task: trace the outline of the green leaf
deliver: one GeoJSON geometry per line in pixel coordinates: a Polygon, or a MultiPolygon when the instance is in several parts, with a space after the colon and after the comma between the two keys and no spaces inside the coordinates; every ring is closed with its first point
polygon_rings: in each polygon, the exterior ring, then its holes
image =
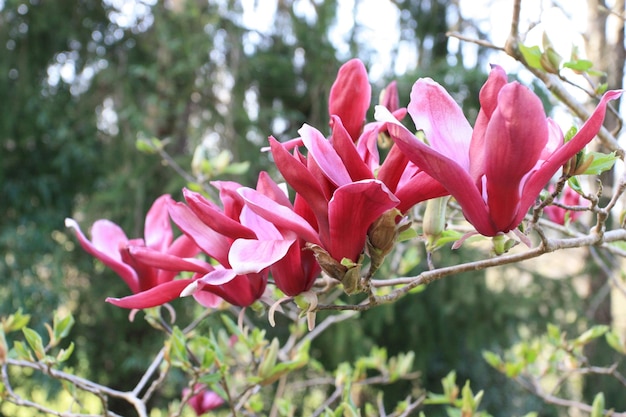
{"type": "Polygon", "coordinates": [[[15,341],[13,347],[14,352],[17,354],[19,360],[20,359],[30,361],[34,361],[34,359],[32,355],[30,350],[20,341],[15,341]]]}
{"type": "Polygon", "coordinates": [[[2,328],[6,334],[15,331],[19,331],[28,324],[30,319],[30,315],[23,315],[20,308],[16,313],[12,314],[7,317],[2,319],[2,328]]]}
{"type": "Polygon", "coordinates": [[[571,188],[576,192],[579,194],[583,195],[584,193],[584,191],[583,191],[579,181],[578,181],[577,177],[572,177],[568,179],[568,183],[571,188]]]}
{"type": "Polygon", "coordinates": [[[59,363],[64,362],[68,360],[72,354],[74,350],[74,344],[72,341],[69,346],[65,349],[61,349],[57,355],[56,359],[59,363]]]}
{"type": "Polygon", "coordinates": [[[411,227],[408,227],[408,228],[404,230],[399,233],[397,238],[397,242],[401,242],[413,239],[419,236],[416,230],[411,227]]]}
{"type": "Polygon", "coordinates": [[[483,350],[482,355],[485,361],[491,366],[497,370],[502,371],[503,366],[503,362],[500,356],[497,354],[493,352],[489,351],[484,351],[483,350]]]}
{"type": "Polygon", "coordinates": [[[590,416],[591,417],[602,417],[604,414],[605,401],[604,396],[602,392],[601,392],[596,395],[592,404],[592,410],[590,416]]]}
{"type": "Polygon", "coordinates": [[[186,345],[186,340],[184,335],[180,329],[176,325],[172,331],[171,336],[169,340],[170,344],[170,360],[173,366],[186,367],[190,365],[186,345]]]}
{"type": "Polygon", "coordinates": [[[222,172],[223,174],[227,174],[240,175],[244,174],[248,171],[250,166],[250,162],[246,161],[244,162],[232,163],[225,167],[222,172]]]}
{"type": "Polygon", "coordinates": [[[28,344],[39,361],[45,357],[45,350],[43,342],[41,336],[35,331],[26,327],[22,329],[22,331],[28,344]]]}
{"type": "Polygon", "coordinates": [[[54,338],[57,342],[64,338],[68,335],[72,328],[75,322],[73,317],[70,312],[68,315],[63,318],[59,318],[59,317],[56,313],[53,320],[53,328],[54,338]]]}
{"type": "Polygon", "coordinates": [[[614,152],[609,154],[605,154],[598,152],[588,152],[586,158],[593,157],[593,162],[589,166],[581,175],[598,175],[602,173],[611,169],[618,158],[614,152]]]}
{"type": "Polygon", "coordinates": [[[596,339],[602,336],[609,331],[609,326],[605,325],[597,325],[592,327],[575,339],[573,341],[574,345],[578,346],[582,346],[587,344],[596,339]]]}
{"type": "Polygon", "coordinates": [[[541,64],[541,60],[542,52],[539,46],[527,47],[522,44],[519,44],[519,49],[523,56],[524,60],[530,67],[543,70],[543,68],[541,64]]]}
{"type": "Polygon", "coordinates": [[[547,327],[547,331],[548,337],[551,343],[555,344],[559,344],[561,341],[561,332],[559,328],[555,325],[551,323],[548,323],[547,327]]]}
{"type": "Polygon", "coordinates": [[[626,347],[624,343],[619,336],[613,329],[605,334],[605,338],[608,345],[621,354],[626,355],[626,347]]]}
{"type": "Polygon", "coordinates": [[[571,69],[575,71],[583,72],[587,72],[589,70],[593,67],[593,63],[588,60],[580,59],[578,60],[570,61],[563,63],[563,67],[565,67],[571,69]]]}

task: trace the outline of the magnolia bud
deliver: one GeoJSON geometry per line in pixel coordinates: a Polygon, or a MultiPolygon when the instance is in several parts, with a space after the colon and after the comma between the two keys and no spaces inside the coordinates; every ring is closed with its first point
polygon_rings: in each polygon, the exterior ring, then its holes
{"type": "Polygon", "coordinates": [[[570,177],[583,174],[587,169],[593,163],[594,159],[594,155],[587,155],[584,151],[580,151],[573,157],[568,160],[563,167],[563,175],[570,177]]]}
{"type": "Polygon", "coordinates": [[[435,198],[427,201],[423,221],[423,233],[427,240],[427,248],[430,252],[435,249],[437,245],[437,241],[445,229],[446,221],[446,214],[447,204],[451,196],[444,196],[446,197],[435,198]]]}
{"type": "Polygon", "coordinates": [[[400,233],[404,231],[410,227],[410,222],[407,217],[402,217],[402,213],[396,208],[384,212],[369,228],[366,244],[368,254],[371,260],[371,270],[370,274],[374,272],[382,263],[387,254],[393,249],[400,233]]]}

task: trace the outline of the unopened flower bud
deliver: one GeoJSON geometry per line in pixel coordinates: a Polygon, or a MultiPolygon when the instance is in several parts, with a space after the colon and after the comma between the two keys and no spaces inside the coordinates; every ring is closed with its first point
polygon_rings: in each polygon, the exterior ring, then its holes
{"type": "MultiPolygon", "coordinates": [[[[402,215],[400,211],[394,208],[383,213],[378,219],[373,222],[368,231],[368,235],[367,244],[370,251],[374,250],[383,256],[387,255],[394,247],[399,231],[396,219],[402,215]]],[[[401,227],[405,227],[404,223],[401,227]]]]}
{"type": "Polygon", "coordinates": [[[587,154],[582,150],[564,164],[563,169],[563,174],[569,177],[583,174],[587,169],[592,164],[594,160],[594,156],[591,154],[587,154]]]}
{"type": "Polygon", "coordinates": [[[366,244],[367,252],[370,256],[373,268],[377,269],[382,263],[387,254],[389,254],[394,247],[400,233],[404,231],[410,227],[410,222],[407,217],[402,217],[402,213],[396,208],[384,212],[369,228],[366,244]]]}
{"type": "Polygon", "coordinates": [[[563,59],[556,51],[546,33],[544,32],[542,40],[543,42],[543,47],[544,51],[541,56],[540,63],[543,68],[546,72],[557,74],[559,72],[561,65],[563,59]]]}
{"type": "Polygon", "coordinates": [[[437,245],[437,241],[445,229],[446,221],[446,214],[447,204],[451,196],[444,196],[446,197],[435,198],[427,201],[423,221],[423,233],[427,240],[427,250],[432,251],[437,245]]]}

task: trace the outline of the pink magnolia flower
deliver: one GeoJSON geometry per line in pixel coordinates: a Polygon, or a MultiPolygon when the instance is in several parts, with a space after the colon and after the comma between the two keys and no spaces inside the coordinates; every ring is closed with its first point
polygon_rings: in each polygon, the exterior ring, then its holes
{"type": "Polygon", "coordinates": [[[442,184],[461,206],[466,219],[484,236],[493,236],[513,230],[519,225],[543,188],[563,164],[589,143],[600,129],[605,114],[607,102],[618,97],[621,91],[610,91],[605,94],[591,116],[571,140],[564,144],[562,132],[554,122],[546,116],[540,99],[526,87],[516,82],[507,83],[507,76],[502,68],[495,65],[480,93],[481,108],[473,131],[458,105],[440,85],[429,79],[420,79],[414,84],[408,110],[417,128],[424,132],[428,144],[424,143],[381,108],[377,108],[377,119],[386,121],[389,132],[402,152],[423,171],[442,184]]]}
{"type": "Polygon", "coordinates": [[[338,116],[342,120],[347,132],[354,141],[357,140],[363,127],[367,111],[369,109],[371,96],[371,87],[369,83],[367,72],[362,62],[357,59],[352,59],[341,66],[338,72],[337,77],[331,88],[329,96],[329,116],[338,116]]]}
{"type": "MultiPolygon", "coordinates": [[[[353,181],[376,178],[385,184],[400,201],[397,208],[402,214],[419,202],[448,194],[444,187],[410,162],[406,155],[393,145],[382,165],[378,149],[378,140],[380,135],[386,133],[385,123],[379,122],[364,124],[367,110],[370,106],[371,94],[366,68],[360,60],[354,58],[342,66],[332,87],[329,103],[332,133],[329,141],[339,158],[334,158],[334,162],[344,164],[353,181]]],[[[397,120],[402,120],[408,110],[400,107],[396,82],[391,82],[381,93],[380,104],[389,110],[397,120]]]]}
{"type": "MultiPolygon", "coordinates": [[[[318,130],[306,124],[298,131],[309,153],[305,159],[298,151],[293,156],[275,138],[270,138],[270,145],[276,165],[288,184],[292,186],[298,196],[294,206],[296,210],[290,219],[307,228],[308,232],[312,226],[317,232],[317,240],[311,236],[299,235],[307,241],[320,246],[326,250],[330,256],[338,262],[345,258],[357,262],[365,244],[368,227],[385,212],[397,206],[399,202],[385,184],[376,179],[357,176],[353,179],[350,175],[351,165],[346,166],[332,146],[318,130]]],[[[282,224],[286,219],[266,211],[262,215],[275,224],[282,224]]],[[[355,164],[363,163],[355,160],[355,164]]],[[[298,227],[293,223],[292,228],[298,227]]]]}
{"type": "MultiPolygon", "coordinates": [[[[581,211],[577,211],[567,210],[561,207],[554,205],[550,205],[544,208],[544,212],[547,218],[552,221],[559,224],[564,225],[567,218],[571,221],[575,221],[584,213],[581,211]]],[[[583,200],[580,194],[579,194],[570,187],[566,186],[561,195],[555,201],[567,206],[580,206],[583,200]]],[[[551,191],[554,191],[554,187],[551,187],[551,191]]]]}
{"type": "MultiPolygon", "coordinates": [[[[203,384],[196,384],[193,389],[193,394],[186,403],[193,409],[197,416],[200,416],[210,411],[219,407],[224,404],[224,400],[217,394],[215,392],[208,389],[203,384]]],[[[184,388],[182,394],[184,398],[190,394],[190,388],[184,388]]]]}
{"type": "MultiPolygon", "coordinates": [[[[262,225],[255,228],[256,238],[250,239],[240,238],[233,242],[229,255],[229,259],[235,270],[239,273],[257,272],[269,266],[273,281],[279,289],[289,296],[294,296],[310,289],[321,270],[313,252],[305,249],[306,241],[291,229],[280,224],[275,225],[261,216],[256,221],[262,225]],[[286,242],[290,244],[285,254],[283,247],[286,242]],[[267,252],[277,250],[276,256],[267,252]]],[[[260,172],[256,190],[249,188],[240,188],[238,192],[246,202],[252,212],[256,214],[266,212],[264,207],[278,205],[277,209],[290,215],[294,209],[286,194],[269,176],[266,172],[260,172]]],[[[317,239],[315,230],[309,228],[310,239],[317,239]]]]}
{"type": "Polygon", "coordinates": [[[211,183],[219,189],[223,209],[205,198],[199,193],[184,188],[183,192],[186,203],[169,203],[169,212],[175,224],[209,256],[221,265],[194,282],[185,292],[196,295],[200,292],[205,291],[215,294],[232,304],[240,306],[248,306],[262,296],[266,286],[268,274],[267,267],[284,256],[291,244],[282,239],[268,240],[264,247],[258,248],[260,252],[255,254],[264,264],[260,267],[241,268],[235,269],[229,257],[230,248],[237,239],[257,239],[257,234],[267,231],[272,225],[247,209],[241,196],[236,192],[242,185],[232,182],[218,181],[211,183]]]}
{"type": "Polygon", "coordinates": [[[174,279],[179,272],[184,271],[200,272],[212,266],[193,258],[200,251],[192,240],[185,236],[174,239],[166,205],[173,199],[168,195],[163,195],[156,200],[147,214],[144,229],[144,238],[129,239],[118,225],[108,220],[96,220],[91,229],[92,241],[88,240],[75,220],[69,218],[65,220],[66,226],[73,229],[83,249],[117,273],[126,283],[134,295],[131,304],[116,298],[107,298],[106,301],[118,306],[128,308],[147,308],[163,304],[177,298],[181,292],[192,280],[188,279],[178,280],[174,279]]]}

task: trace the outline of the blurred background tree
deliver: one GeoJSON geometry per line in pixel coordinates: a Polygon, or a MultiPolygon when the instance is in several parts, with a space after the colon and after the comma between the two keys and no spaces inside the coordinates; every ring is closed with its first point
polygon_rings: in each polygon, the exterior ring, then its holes
{"type": "MultiPolygon", "coordinates": [[[[130,238],[142,236],[144,215],[158,194],[171,193],[177,199],[186,180],[165,167],[159,155],[137,152],[136,141],[158,139],[175,162],[188,171],[194,151],[201,145],[211,158],[226,150],[229,160],[250,162],[248,171],[219,177],[253,185],[258,170],[272,170],[268,156],[259,152],[269,134],[283,140],[297,136],[297,129],[305,122],[323,129],[328,124],[327,95],[340,63],[356,55],[371,69],[375,96],[398,72],[402,104],[406,104],[412,83],[420,76],[430,76],[445,85],[473,121],[478,111],[477,95],[488,71],[487,50],[480,48],[463,49],[444,35],[450,30],[466,31],[483,38],[479,25],[463,17],[458,3],[441,0],[393,0],[396,22],[381,22],[373,29],[360,14],[366,2],[284,0],[272,2],[177,0],[162,1],[138,0],[0,1],[0,45],[4,50],[0,66],[0,102],[4,104],[0,117],[0,186],[4,213],[0,222],[0,315],[23,308],[39,326],[59,304],[68,307],[78,319],[75,365],[87,377],[120,389],[140,376],[147,364],[144,352],[158,350],[161,338],[141,320],[129,323],[127,313],[102,302],[105,296],[122,296],[129,292],[121,280],[81,251],[63,227],[63,218],[74,216],[86,230],[96,218],[108,218],[121,225],[130,238]],[[374,40],[386,36],[397,39],[388,54],[381,53],[374,40]]],[[[565,320],[562,309],[581,311],[582,304],[567,278],[550,282],[533,272],[526,288],[493,290],[484,273],[469,274],[445,280],[392,306],[378,308],[363,315],[359,323],[335,327],[315,343],[314,352],[329,368],[375,345],[385,346],[393,353],[414,349],[425,389],[438,391],[441,378],[456,367],[460,382],[469,377],[476,389],[486,388],[486,408],[495,415],[520,414],[538,405],[487,367],[479,356],[482,349],[507,346],[520,337],[520,328],[538,330],[550,321],[573,327],[585,316],[565,320]],[[501,402],[512,395],[520,399],[514,404],[501,402]]],[[[408,253],[412,266],[405,274],[425,269],[424,254],[416,250],[408,253]]],[[[439,259],[443,265],[471,259],[472,252],[446,253],[439,259]]],[[[177,303],[178,315],[188,318],[198,309],[189,303],[177,303]]],[[[390,400],[398,400],[398,394],[389,393],[390,400]]]]}

